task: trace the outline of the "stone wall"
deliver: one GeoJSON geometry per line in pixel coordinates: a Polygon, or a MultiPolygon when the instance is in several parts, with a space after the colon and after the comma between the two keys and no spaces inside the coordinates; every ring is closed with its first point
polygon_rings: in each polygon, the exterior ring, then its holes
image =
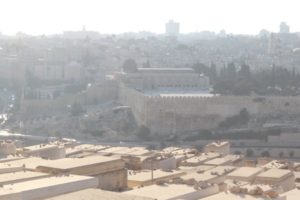
{"type": "Polygon", "coordinates": [[[150,97],[140,93],[123,85],[119,89],[119,97],[120,103],[130,106],[139,125],[145,125],[149,127],[152,133],[165,134],[174,133],[181,133],[203,129],[207,129],[216,128],[221,121],[230,116],[237,115],[245,107],[251,116],[266,116],[289,115],[296,115],[300,114],[299,105],[300,107],[300,97],[284,97],[244,96],[226,96],[204,97],[150,97]]]}
{"type": "Polygon", "coordinates": [[[75,94],[66,94],[65,96],[54,99],[44,99],[40,100],[36,99],[35,100],[27,99],[21,99],[21,114],[25,115],[32,114],[50,114],[54,113],[58,111],[68,110],[68,105],[72,105],[74,102],[78,102],[84,105],[92,105],[118,100],[118,85],[116,81],[107,80],[98,85],[96,84],[89,85],[85,91],[75,94]]]}

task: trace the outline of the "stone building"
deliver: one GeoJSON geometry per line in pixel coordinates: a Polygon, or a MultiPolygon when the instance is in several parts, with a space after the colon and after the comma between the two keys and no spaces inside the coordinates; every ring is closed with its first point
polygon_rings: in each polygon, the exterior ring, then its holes
{"type": "Polygon", "coordinates": [[[37,167],[36,166],[36,171],[39,172],[57,175],[65,175],[70,174],[79,175],[83,175],[95,177],[99,179],[99,183],[98,188],[109,190],[116,190],[123,189],[127,187],[127,171],[125,168],[125,163],[122,159],[109,157],[99,156],[92,156],[88,157],[79,159],[63,159],[57,160],[52,162],[42,163],[37,167]]]}
{"type": "Polygon", "coordinates": [[[206,145],[205,149],[205,153],[207,153],[212,152],[221,154],[225,155],[229,155],[230,153],[230,144],[227,142],[218,141],[211,143],[207,145],[206,145]]]}
{"type": "Polygon", "coordinates": [[[209,85],[209,77],[203,76],[196,74],[194,70],[190,68],[137,68],[137,65],[135,61],[131,59],[129,59],[124,62],[123,67],[123,71],[115,74],[116,79],[121,82],[125,84],[129,87],[133,88],[139,91],[144,91],[157,89],[170,90],[176,89],[181,90],[185,90],[187,89],[191,90],[208,89],[209,85]]]}

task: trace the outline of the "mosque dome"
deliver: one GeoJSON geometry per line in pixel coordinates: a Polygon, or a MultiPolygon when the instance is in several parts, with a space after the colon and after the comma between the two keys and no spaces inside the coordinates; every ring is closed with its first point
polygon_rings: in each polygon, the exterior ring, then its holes
{"type": "Polygon", "coordinates": [[[123,67],[123,72],[128,73],[133,73],[137,71],[137,62],[136,64],[135,60],[131,59],[128,59],[124,61],[123,65],[122,69],[123,67]]]}

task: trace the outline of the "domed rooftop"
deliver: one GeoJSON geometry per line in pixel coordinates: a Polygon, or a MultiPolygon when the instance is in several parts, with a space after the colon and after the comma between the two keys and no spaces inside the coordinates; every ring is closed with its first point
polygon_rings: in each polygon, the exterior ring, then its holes
{"type": "Polygon", "coordinates": [[[124,61],[123,65],[122,69],[123,67],[123,72],[128,73],[133,73],[137,71],[137,63],[132,59],[128,59],[124,61]]]}

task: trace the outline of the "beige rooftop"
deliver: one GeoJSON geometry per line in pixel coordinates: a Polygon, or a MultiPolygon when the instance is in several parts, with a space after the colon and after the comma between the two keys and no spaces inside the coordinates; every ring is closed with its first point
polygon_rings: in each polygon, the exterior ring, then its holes
{"type": "Polygon", "coordinates": [[[204,197],[208,195],[216,194],[219,190],[218,186],[208,186],[208,188],[201,190],[203,189],[197,189],[199,190],[194,189],[194,187],[181,184],[167,184],[163,185],[154,185],[137,189],[132,190],[125,192],[127,194],[146,197],[154,198],[158,200],[164,200],[187,199],[196,199],[204,197]]]}
{"type": "MultiPolygon", "coordinates": [[[[248,195],[242,194],[233,194],[229,192],[225,193],[226,192],[222,192],[218,194],[217,194],[207,197],[200,199],[203,200],[269,200],[271,199],[269,197],[255,196],[248,195]]],[[[270,200],[286,200],[285,198],[281,197],[277,198],[274,198],[270,200]]]]}
{"type": "Polygon", "coordinates": [[[276,181],[280,181],[292,175],[292,172],[290,170],[276,169],[271,169],[269,170],[264,172],[258,175],[257,174],[256,180],[263,180],[261,181],[265,180],[276,181]]]}
{"type": "Polygon", "coordinates": [[[263,169],[259,168],[243,167],[241,167],[226,176],[228,180],[229,179],[241,181],[251,181],[259,174],[263,172],[263,169]]]}
{"type": "Polygon", "coordinates": [[[40,173],[28,171],[24,172],[25,171],[19,171],[21,172],[8,173],[4,174],[0,174],[0,185],[3,185],[15,183],[28,181],[32,180],[45,178],[51,176],[48,174],[40,173]]]}
{"type": "Polygon", "coordinates": [[[84,189],[96,187],[98,186],[98,179],[91,177],[81,176],[69,175],[71,176],[51,177],[41,179],[18,183],[14,184],[4,185],[3,188],[13,190],[11,191],[21,192],[23,197],[22,200],[31,200],[40,199],[53,196],[84,189]]]}
{"type": "Polygon", "coordinates": [[[153,200],[155,199],[144,197],[140,197],[119,193],[106,191],[98,189],[85,189],[87,190],[83,190],[55,197],[43,199],[46,200],[120,200],[153,200]]]}
{"type": "MultiPolygon", "coordinates": [[[[146,170],[144,171],[138,172],[128,171],[128,180],[135,181],[140,181],[138,182],[147,181],[151,180],[151,170],[146,170]]],[[[160,170],[154,170],[153,172],[153,176],[154,180],[158,179],[159,178],[178,177],[185,175],[186,173],[181,171],[177,171],[167,172],[160,170]]]]}

